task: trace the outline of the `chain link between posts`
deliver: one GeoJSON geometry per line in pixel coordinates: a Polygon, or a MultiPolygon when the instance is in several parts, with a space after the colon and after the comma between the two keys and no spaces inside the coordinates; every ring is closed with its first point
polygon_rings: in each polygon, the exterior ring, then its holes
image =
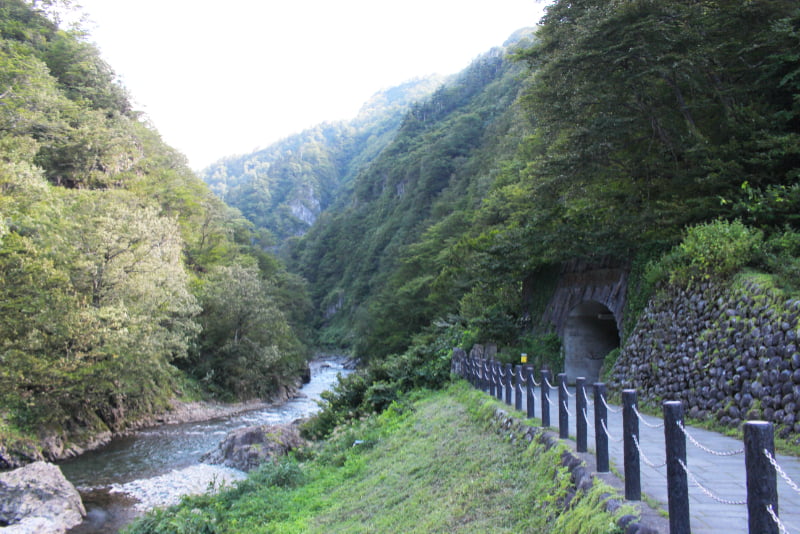
{"type": "Polygon", "coordinates": [[[739,455],[745,453],[744,448],[735,450],[727,451],[716,451],[708,448],[700,443],[688,432],[680,420],[676,422],[678,427],[694,446],[707,453],[712,455],[719,456],[732,456],[739,455]]]}
{"type": "Polygon", "coordinates": [[[664,423],[656,424],[652,424],[647,422],[643,417],[638,410],[635,405],[632,408],[639,421],[647,427],[653,429],[660,429],[664,427],[664,423]]]}
{"type": "Polygon", "coordinates": [[[613,438],[611,437],[610,433],[607,428],[606,423],[605,421],[601,419],[601,425],[606,435],[609,440],[618,443],[623,443],[624,439],[624,438],[619,439],[613,438]]]}
{"type": "Polygon", "coordinates": [[[584,388],[583,392],[583,396],[587,406],[594,406],[594,402],[589,399],[586,393],[586,391],[584,388]]]}
{"type": "Polygon", "coordinates": [[[608,404],[604,396],[601,395],[601,399],[605,407],[610,413],[617,414],[621,413],[622,409],[615,409],[608,405],[608,404]]]}
{"type": "Polygon", "coordinates": [[[790,534],[775,512],[772,504],[766,505],[766,506],[767,511],[773,520],[779,528],[781,534],[790,534]]]}
{"type": "Polygon", "coordinates": [[[649,460],[642,450],[639,443],[638,438],[633,434],[633,440],[638,452],[640,457],[645,464],[654,469],[661,469],[667,465],[666,459],[662,464],[655,464],[649,460]]]}
{"type": "Polygon", "coordinates": [[[800,488],[785,472],[780,466],[777,461],[767,449],[762,449],[765,455],[776,471],[791,489],[800,494],[800,488]]]}
{"type": "Polygon", "coordinates": [[[687,475],[698,488],[708,497],[722,504],[731,505],[746,505],[748,501],[736,501],[723,499],[713,494],[710,490],[703,486],[691,472],[681,459],[676,459],[687,475]]]}

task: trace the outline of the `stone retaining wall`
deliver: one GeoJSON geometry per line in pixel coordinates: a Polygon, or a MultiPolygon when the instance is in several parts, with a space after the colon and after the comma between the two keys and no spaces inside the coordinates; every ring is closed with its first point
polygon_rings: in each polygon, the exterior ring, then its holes
{"type": "Polygon", "coordinates": [[[798,349],[800,300],[785,300],[778,291],[762,287],[755,280],[738,283],[703,283],[692,289],[669,287],[653,299],[641,316],[634,331],[625,344],[608,380],[612,390],[637,389],[641,402],[656,407],[664,400],[682,400],[688,416],[697,419],[713,418],[725,425],[737,426],[744,420],[762,419],[780,426],[779,434],[783,437],[800,432],[800,353],[798,349]]]}

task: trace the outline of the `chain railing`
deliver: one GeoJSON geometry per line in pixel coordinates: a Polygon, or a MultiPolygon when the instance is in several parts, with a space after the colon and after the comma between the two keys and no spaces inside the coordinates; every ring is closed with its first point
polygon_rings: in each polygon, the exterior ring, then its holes
{"type": "Polygon", "coordinates": [[[640,423],[644,424],[647,427],[653,429],[661,429],[665,426],[663,422],[658,424],[652,424],[645,420],[645,419],[639,412],[636,406],[633,406],[633,410],[638,419],[640,423]]]}
{"type": "Polygon", "coordinates": [[[709,454],[716,456],[732,456],[744,454],[744,448],[727,451],[715,451],[705,446],[696,440],[686,429],[682,422],[679,421],[677,425],[678,427],[689,441],[697,448],[709,454]]]}
{"type": "Polygon", "coordinates": [[[678,401],[664,401],[663,406],[663,422],[656,424],[650,422],[639,412],[634,389],[622,391],[623,407],[617,408],[608,405],[603,382],[594,383],[594,401],[589,398],[582,378],[575,379],[575,394],[568,391],[566,374],[560,373],[557,387],[551,383],[551,373],[543,369],[539,383],[535,380],[532,366],[503,366],[498,361],[481,359],[473,363],[464,361],[454,362],[452,368],[471,382],[499,399],[511,405],[511,393],[513,388],[516,409],[520,411],[524,389],[528,419],[535,417],[535,388],[539,388],[541,397],[540,411],[542,427],[550,427],[550,412],[552,407],[557,408],[559,416],[559,438],[568,439],[568,420],[575,417],[577,452],[586,452],[586,439],[590,427],[595,435],[596,470],[600,472],[609,472],[608,443],[623,443],[625,491],[627,500],[640,500],[639,461],[666,477],[670,527],[670,532],[690,532],[688,490],[689,482],[708,498],[723,505],[747,506],[749,534],[782,534],[788,532],[778,515],[777,496],[777,477],[781,478],[795,493],[800,493],[800,486],[789,477],[774,457],[774,431],[771,423],[751,421],[744,424],[744,448],[726,451],[717,451],[701,443],[684,425],[682,404],[678,401]],[[747,500],[721,498],[691,471],[686,458],[686,441],[703,452],[718,457],[745,456],[745,464],[747,500]],[[650,429],[663,429],[666,460],[658,465],[645,455],[639,436],[639,423],[650,429]],[[622,438],[608,430],[608,413],[622,415],[622,438]],[[556,404],[551,398],[552,390],[557,390],[559,397],[556,404]],[[575,404],[574,412],[568,407],[571,398],[575,404]],[[594,410],[594,422],[590,416],[589,409],[594,410]]]}

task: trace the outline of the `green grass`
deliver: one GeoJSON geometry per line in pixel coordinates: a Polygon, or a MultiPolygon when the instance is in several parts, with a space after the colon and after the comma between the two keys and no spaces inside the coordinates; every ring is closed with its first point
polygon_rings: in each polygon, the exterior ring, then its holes
{"type": "Polygon", "coordinates": [[[338,429],[328,441],[298,455],[305,460],[289,459],[262,467],[237,487],[216,495],[186,499],[180,506],[148,515],[130,528],[129,533],[395,533],[476,533],[531,532],[616,533],[615,518],[603,511],[603,494],[614,491],[598,482],[591,492],[570,498],[570,474],[560,466],[562,448],[548,450],[540,443],[512,443],[496,433],[489,420],[500,404],[460,383],[443,392],[416,394],[417,400],[396,403],[383,413],[338,429]]]}

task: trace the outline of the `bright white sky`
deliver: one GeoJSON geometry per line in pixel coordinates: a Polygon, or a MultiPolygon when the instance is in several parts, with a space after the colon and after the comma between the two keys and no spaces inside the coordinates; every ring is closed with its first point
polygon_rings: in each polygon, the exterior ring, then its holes
{"type": "Polygon", "coordinates": [[[353,118],[362,104],[375,93],[421,75],[458,73],[481,53],[501,44],[517,29],[538,23],[546,3],[540,0],[404,0],[397,2],[374,0],[235,0],[230,2],[199,0],[78,0],[88,16],[91,37],[132,95],[136,108],[146,113],[167,143],[184,153],[196,171],[225,156],[247,153],[321,122],[353,118]]]}

